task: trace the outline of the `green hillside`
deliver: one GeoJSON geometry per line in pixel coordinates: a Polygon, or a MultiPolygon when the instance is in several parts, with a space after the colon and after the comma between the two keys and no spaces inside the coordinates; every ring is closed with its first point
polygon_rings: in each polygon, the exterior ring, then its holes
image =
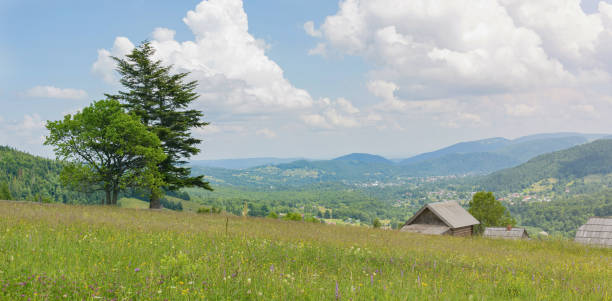
{"type": "Polygon", "coordinates": [[[64,189],[59,182],[59,175],[62,169],[62,164],[57,161],[31,155],[14,149],[9,147],[0,146],[0,184],[7,183],[13,200],[22,200],[52,202],[75,203],[89,203],[90,198],[83,194],[64,189]]]}
{"type": "Polygon", "coordinates": [[[541,181],[549,179],[554,179],[554,185],[562,187],[567,184],[576,179],[580,179],[590,175],[606,175],[612,173],[612,140],[608,139],[603,139],[586,144],[577,146],[564,150],[536,157],[521,165],[516,167],[496,172],[484,178],[481,183],[482,188],[493,191],[519,191],[527,188],[541,181]]]}
{"type": "Polygon", "coordinates": [[[612,295],[612,256],[608,249],[580,245],[567,241],[514,241],[422,235],[360,227],[338,226],[257,218],[227,217],[219,215],[114,208],[107,206],[74,206],[0,202],[0,296],[3,300],[305,300],[609,300],[612,295]]]}

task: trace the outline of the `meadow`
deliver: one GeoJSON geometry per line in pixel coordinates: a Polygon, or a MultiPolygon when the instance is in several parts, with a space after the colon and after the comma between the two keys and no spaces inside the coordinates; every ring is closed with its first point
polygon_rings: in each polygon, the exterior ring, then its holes
{"type": "Polygon", "coordinates": [[[267,219],[167,211],[155,211],[98,206],[76,206],[0,201],[0,300],[9,300],[283,300],[612,300],[612,250],[575,244],[570,241],[514,241],[428,236],[361,227],[338,226],[267,219]]]}

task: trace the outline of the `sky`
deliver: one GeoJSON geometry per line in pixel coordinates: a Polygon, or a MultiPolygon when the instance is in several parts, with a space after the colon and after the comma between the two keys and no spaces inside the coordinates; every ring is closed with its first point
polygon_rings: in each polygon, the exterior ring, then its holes
{"type": "Polygon", "coordinates": [[[174,1],[157,0],[91,1],[59,1],[1,0],[0,11],[0,144],[52,158],[52,148],[43,145],[47,120],[57,120],[121,89],[111,56],[122,57],[146,39],[156,48],[155,58],[173,66],[173,72],[190,72],[190,79],[197,80],[200,97],[192,107],[203,111],[210,125],[192,132],[203,141],[198,159],[269,157],[329,158],[353,152],[366,152],[398,159],[463,141],[495,137],[513,138],[536,133],[559,132],[612,133],[612,3],[604,1],[554,0],[411,0],[302,0],[244,1],[240,0],[174,1]]]}

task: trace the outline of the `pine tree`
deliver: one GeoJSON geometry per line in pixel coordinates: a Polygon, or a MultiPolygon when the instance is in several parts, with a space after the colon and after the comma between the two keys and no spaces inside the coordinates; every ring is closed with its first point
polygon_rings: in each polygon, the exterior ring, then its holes
{"type": "MultiPolygon", "coordinates": [[[[208,190],[212,190],[208,182],[204,182],[203,175],[191,177],[191,169],[185,166],[187,159],[201,151],[196,146],[202,142],[191,135],[191,129],[207,126],[207,122],[202,121],[203,113],[197,110],[189,109],[190,104],[200,96],[194,91],[197,87],[197,81],[184,82],[189,73],[171,74],[171,66],[163,66],[161,61],[153,59],[154,50],[150,43],[146,41],[131,52],[125,59],[114,57],[117,64],[117,70],[122,77],[120,83],[125,87],[127,91],[119,91],[117,95],[105,95],[121,101],[129,112],[136,114],[148,128],[152,132],[156,134],[162,142],[163,149],[167,156],[165,160],[159,164],[158,169],[167,185],[165,189],[173,191],[185,187],[200,187],[208,190]]],[[[151,192],[150,199],[150,208],[161,208],[160,195],[151,192]]]]}

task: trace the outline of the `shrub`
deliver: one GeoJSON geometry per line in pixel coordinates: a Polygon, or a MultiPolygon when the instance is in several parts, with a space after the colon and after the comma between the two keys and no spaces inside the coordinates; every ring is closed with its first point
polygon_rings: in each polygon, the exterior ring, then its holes
{"type": "Polygon", "coordinates": [[[300,221],[302,220],[302,215],[299,213],[294,212],[290,212],[286,214],[284,218],[285,220],[300,221]]]}

